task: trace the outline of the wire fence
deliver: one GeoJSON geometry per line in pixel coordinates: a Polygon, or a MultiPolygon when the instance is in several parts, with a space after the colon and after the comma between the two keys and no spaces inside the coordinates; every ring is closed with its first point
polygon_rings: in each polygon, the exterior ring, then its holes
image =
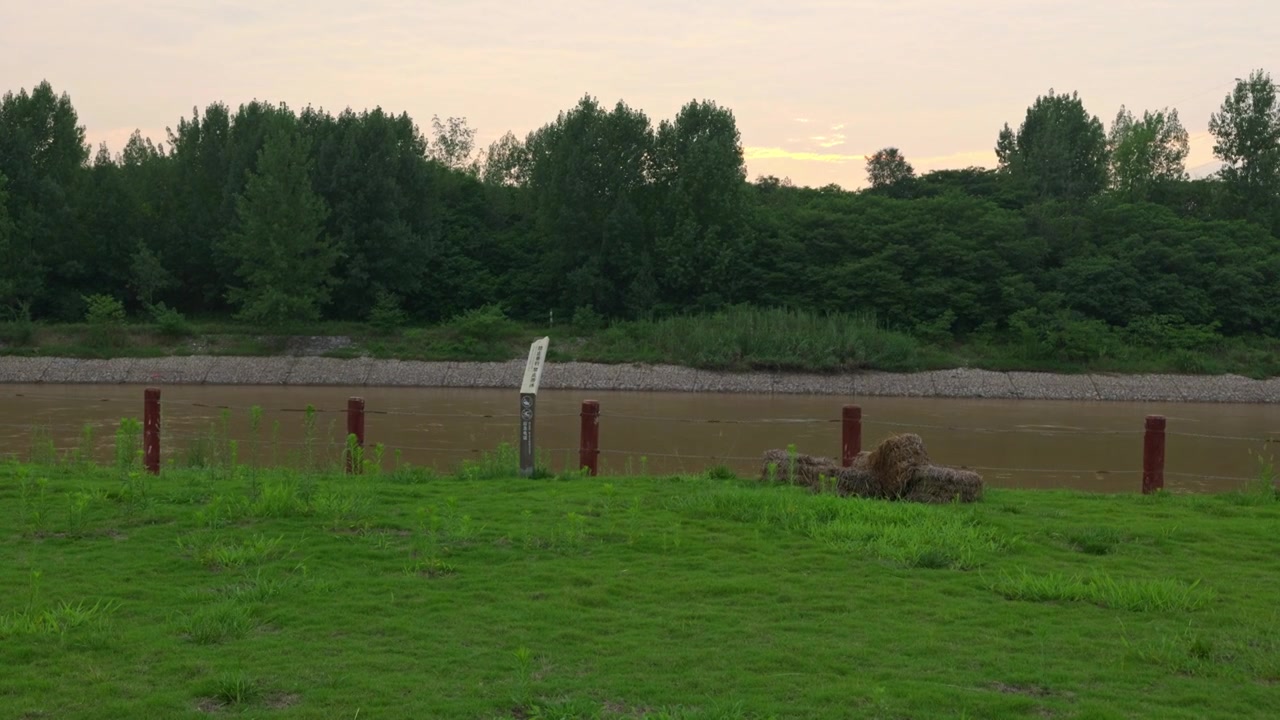
{"type": "MultiPolygon", "coordinates": [[[[691,466],[729,464],[741,469],[758,470],[765,449],[790,446],[795,429],[804,429],[808,440],[823,436],[834,446],[840,437],[841,417],[697,417],[627,412],[609,413],[607,407],[601,410],[600,424],[613,428],[622,441],[598,449],[601,457],[688,470],[691,466]],[[748,439],[696,430],[700,427],[761,428],[748,439]]],[[[163,398],[165,452],[172,458],[180,447],[203,443],[235,441],[340,454],[347,446],[345,420],[349,407],[283,404],[268,406],[163,398]],[[307,417],[309,437],[299,437],[297,423],[281,434],[282,419],[299,415],[307,417]],[[258,418],[253,437],[243,425],[250,418],[258,418]]],[[[375,433],[366,438],[366,445],[381,445],[383,451],[413,455],[415,462],[430,465],[493,453],[503,439],[499,426],[513,433],[520,416],[518,412],[476,411],[435,411],[401,407],[363,408],[364,415],[391,420],[418,419],[432,421],[426,425],[397,426],[382,443],[375,433]],[[405,437],[417,432],[432,439],[432,428],[450,428],[448,442],[415,442],[405,437]]],[[[984,435],[1049,439],[1082,438],[1045,456],[1084,455],[1097,451],[1100,443],[1124,443],[1125,452],[1136,460],[1144,430],[1043,423],[993,427],[958,422],[942,424],[871,416],[860,419],[860,427],[931,435],[930,441],[951,439],[951,445],[964,450],[967,436],[984,435]]],[[[24,434],[73,448],[85,438],[71,439],[80,428],[52,427],[55,418],[44,419],[39,404],[59,409],[111,405],[110,417],[136,417],[141,407],[137,397],[21,392],[0,395],[24,403],[24,421],[18,421],[13,413],[4,413],[0,427],[15,431],[0,435],[10,441],[24,434]]],[[[1142,464],[1106,468],[1050,467],[1019,463],[1008,466],[953,462],[954,466],[1041,486],[1035,478],[1057,478],[1069,486],[1081,478],[1106,479],[1142,477],[1142,464]]],[[[1280,441],[1280,429],[1248,434],[1218,434],[1165,429],[1164,437],[1208,443],[1256,445],[1256,457],[1264,458],[1280,441]]],[[[1162,475],[1202,487],[1207,483],[1244,484],[1266,473],[1222,472],[1241,468],[1239,461],[1193,473],[1189,467],[1164,470],[1162,475]]],[[[550,433],[555,441],[570,440],[580,412],[551,411],[538,413],[539,428],[556,428],[550,433]]],[[[564,457],[566,467],[575,462],[579,447],[538,447],[541,457],[564,457]]],[[[0,458],[19,459],[23,452],[12,446],[0,448],[0,458]]],[[[112,439],[104,433],[96,442],[105,447],[112,439]]],[[[1224,455],[1239,451],[1215,449],[1214,453],[1224,455]]],[[[1006,449],[997,456],[1019,457],[1006,449]]]]}

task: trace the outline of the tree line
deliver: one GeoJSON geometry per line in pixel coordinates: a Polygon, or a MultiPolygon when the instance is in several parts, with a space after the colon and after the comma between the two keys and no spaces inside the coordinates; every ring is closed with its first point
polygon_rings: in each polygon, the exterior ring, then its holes
{"type": "Polygon", "coordinates": [[[135,133],[117,154],[103,146],[91,153],[71,100],[45,83],[0,99],[0,308],[13,317],[79,320],[91,295],[114,296],[138,316],[161,309],[268,324],[317,319],[366,320],[374,311],[431,323],[495,302],[512,317],[531,320],[583,312],[611,319],[646,318],[748,305],[874,314],[886,323],[931,339],[1025,336],[1065,345],[1116,328],[1186,344],[1219,334],[1276,336],[1280,325],[1280,106],[1271,76],[1260,70],[1237,82],[1209,123],[1222,169],[1210,178],[1190,179],[1184,169],[1189,137],[1175,110],[1119,111],[1108,130],[1075,93],[1036,97],[1019,124],[994,132],[998,167],[942,170],[917,175],[899,149],[886,148],[866,158],[867,189],[803,188],[769,175],[748,182],[735,116],[712,101],[690,101],[674,118],[657,121],[622,102],[608,108],[590,95],[523,139],[509,133],[479,153],[465,119],[434,119],[426,132],[408,116],[378,109],[337,113],[254,101],[234,109],[218,102],[179,120],[161,143],[135,133]]]}

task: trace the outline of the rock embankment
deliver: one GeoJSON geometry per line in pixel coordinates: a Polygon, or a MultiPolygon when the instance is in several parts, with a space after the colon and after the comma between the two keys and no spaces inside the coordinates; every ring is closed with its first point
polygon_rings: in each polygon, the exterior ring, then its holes
{"type": "MultiPolygon", "coordinates": [[[[1239,376],[1064,374],[959,369],[911,373],[862,372],[829,375],[793,373],[703,371],[668,365],[604,364],[569,362],[547,364],[541,387],[551,389],[753,393],[827,394],[851,397],[868,396],[1141,401],[1232,402],[1248,403],[1280,402],[1280,378],[1255,380],[1239,376]]],[[[0,357],[0,382],[59,384],[179,384],[314,385],[473,388],[518,388],[525,363],[521,360],[499,363],[380,360],[368,358],[184,356],[160,358],[122,358],[106,360],[40,357],[0,357]]]]}

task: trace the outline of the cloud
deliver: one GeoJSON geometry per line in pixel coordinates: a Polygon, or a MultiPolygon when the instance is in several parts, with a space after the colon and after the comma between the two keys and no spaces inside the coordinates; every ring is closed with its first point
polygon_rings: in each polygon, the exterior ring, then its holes
{"type": "Polygon", "coordinates": [[[819,147],[826,148],[836,147],[845,144],[845,140],[846,136],[842,133],[835,133],[829,136],[822,135],[818,136],[813,136],[809,139],[815,142],[819,147]]]}
{"type": "Polygon", "coordinates": [[[825,153],[806,151],[790,151],[783,148],[773,147],[745,147],[743,156],[748,160],[789,160],[811,162],[840,164],[863,161],[867,159],[865,155],[825,153]]]}
{"type": "Polygon", "coordinates": [[[843,130],[847,126],[843,123],[838,124],[834,125],[829,128],[833,131],[843,130]]]}
{"type": "Polygon", "coordinates": [[[795,118],[794,121],[800,123],[805,124],[803,123],[808,123],[811,121],[807,118],[795,118]]]}

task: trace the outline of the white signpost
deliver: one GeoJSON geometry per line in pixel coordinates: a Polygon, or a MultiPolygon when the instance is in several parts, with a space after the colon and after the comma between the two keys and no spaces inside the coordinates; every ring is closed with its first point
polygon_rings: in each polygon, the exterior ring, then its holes
{"type": "Polygon", "coordinates": [[[536,398],[544,367],[547,350],[549,346],[549,337],[544,337],[533,342],[531,346],[520,391],[520,472],[523,477],[533,476],[535,466],[534,422],[536,407],[536,398]]]}

